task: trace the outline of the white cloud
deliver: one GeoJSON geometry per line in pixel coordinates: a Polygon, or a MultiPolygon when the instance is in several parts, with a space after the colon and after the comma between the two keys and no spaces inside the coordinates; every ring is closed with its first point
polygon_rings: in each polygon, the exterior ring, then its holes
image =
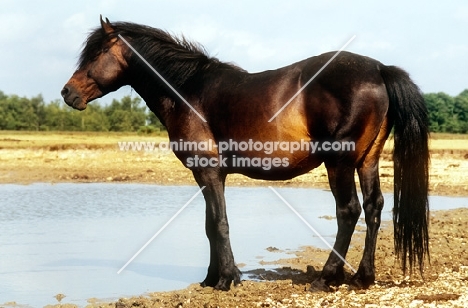
{"type": "Polygon", "coordinates": [[[359,40],[355,45],[356,49],[357,49],[369,52],[382,51],[391,51],[396,49],[395,45],[388,41],[380,39],[376,39],[378,40],[359,40]]]}
{"type": "Polygon", "coordinates": [[[47,2],[32,2],[3,0],[0,16],[0,68],[0,91],[30,96],[43,92],[45,100],[59,98],[59,89],[72,73],[83,42],[91,29],[99,25],[99,13],[113,21],[131,21],[165,29],[203,44],[209,53],[223,61],[235,63],[252,72],[278,68],[324,52],[339,49],[353,34],[358,35],[346,50],[370,56],[382,62],[401,66],[417,77],[424,90],[457,93],[467,87],[468,73],[466,30],[468,22],[468,6],[462,1],[434,4],[396,0],[390,4],[335,1],[302,2],[298,0],[276,4],[260,1],[221,2],[212,0],[188,1],[175,0],[167,3],[139,0],[131,3],[120,0],[57,2],[52,5],[47,2]],[[434,83],[434,75],[439,79],[434,83]]]}
{"type": "Polygon", "coordinates": [[[459,43],[455,44],[442,45],[437,48],[431,50],[419,57],[418,62],[424,65],[432,63],[435,61],[440,63],[441,62],[445,63],[449,62],[454,65],[461,66],[468,66],[468,61],[458,62],[456,60],[465,57],[468,53],[468,44],[464,43],[459,43]]]}
{"type": "Polygon", "coordinates": [[[208,53],[213,56],[218,57],[223,61],[246,65],[259,62],[264,62],[272,58],[276,55],[276,51],[270,42],[259,36],[251,32],[229,28],[215,21],[208,16],[200,16],[193,20],[186,20],[177,26],[176,34],[183,33],[188,39],[200,43],[206,48],[208,53]],[[243,63],[239,63],[241,58],[243,63]]]}
{"type": "Polygon", "coordinates": [[[218,24],[207,15],[202,15],[195,18],[184,19],[171,30],[178,36],[183,35],[188,39],[194,41],[204,44],[210,43],[216,40],[219,36],[220,29],[220,25],[218,24]]]}
{"type": "Polygon", "coordinates": [[[3,31],[0,31],[0,41],[5,48],[8,44],[22,42],[28,39],[35,31],[31,26],[35,19],[31,20],[32,17],[25,13],[0,13],[0,27],[3,31]]]}
{"type": "Polygon", "coordinates": [[[454,17],[455,20],[460,21],[466,24],[468,23],[468,6],[461,6],[463,7],[459,7],[455,12],[454,17]]]}

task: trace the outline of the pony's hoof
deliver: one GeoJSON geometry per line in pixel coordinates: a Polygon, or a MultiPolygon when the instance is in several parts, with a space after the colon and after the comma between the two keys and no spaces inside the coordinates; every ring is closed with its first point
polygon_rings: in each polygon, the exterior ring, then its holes
{"type": "Polygon", "coordinates": [[[209,271],[208,274],[203,282],[200,283],[200,286],[203,287],[212,287],[214,288],[217,284],[219,280],[219,276],[217,274],[213,274],[213,272],[209,271]]]}
{"type": "Polygon", "coordinates": [[[365,278],[363,279],[359,277],[354,276],[348,286],[348,290],[360,290],[367,289],[373,284],[375,279],[372,277],[365,278]]]}
{"type": "Polygon", "coordinates": [[[217,284],[215,283],[211,283],[210,281],[206,280],[204,280],[204,281],[200,283],[200,286],[204,288],[207,287],[213,287],[217,284]]]}
{"type": "Polygon", "coordinates": [[[212,287],[217,290],[226,291],[230,290],[231,285],[233,282],[234,286],[236,286],[240,284],[240,280],[242,273],[235,267],[234,271],[233,269],[233,274],[226,277],[220,277],[217,275],[208,275],[204,281],[200,284],[203,287],[212,287]]]}
{"type": "Polygon", "coordinates": [[[214,289],[222,291],[229,291],[230,289],[232,280],[231,279],[227,279],[221,278],[214,288],[214,289]]]}
{"type": "Polygon", "coordinates": [[[310,286],[309,291],[314,292],[331,292],[332,290],[329,285],[326,284],[323,279],[318,279],[314,281],[313,281],[310,286]]]}
{"type": "Polygon", "coordinates": [[[347,291],[352,291],[363,290],[368,289],[371,284],[364,284],[360,281],[353,281],[351,282],[350,282],[347,289],[349,290],[347,291]]]}

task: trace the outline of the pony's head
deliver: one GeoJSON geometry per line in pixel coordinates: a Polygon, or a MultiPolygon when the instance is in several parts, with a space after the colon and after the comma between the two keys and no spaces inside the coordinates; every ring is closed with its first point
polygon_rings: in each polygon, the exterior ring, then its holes
{"type": "Polygon", "coordinates": [[[128,65],[124,54],[129,51],[126,46],[118,37],[108,19],[104,22],[101,15],[100,21],[102,26],[90,33],[81,54],[77,69],[61,91],[61,94],[67,104],[75,109],[84,110],[89,102],[116,90],[125,84],[124,77],[124,73],[128,65]]]}

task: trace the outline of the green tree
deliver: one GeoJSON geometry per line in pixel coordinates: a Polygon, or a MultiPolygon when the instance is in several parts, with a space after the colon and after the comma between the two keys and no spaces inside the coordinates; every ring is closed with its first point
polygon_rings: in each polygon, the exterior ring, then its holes
{"type": "Polygon", "coordinates": [[[98,104],[90,104],[85,111],[82,112],[82,125],[81,130],[88,131],[109,131],[109,121],[105,113],[103,108],[98,104]]]}
{"type": "Polygon", "coordinates": [[[454,97],[442,92],[438,93],[429,93],[424,96],[428,108],[430,121],[430,130],[433,132],[462,133],[468,133],[468,89],[459,94],[458,96],[454,97]]]}
{"type": "Polygon", "coordinates": [[[109,130],[114,131],[138,131],[138,129],[146,124],[146,106],[141,106],[141,98],[137,97],[132,98],[129,96],[125,96],[119,101],[114,99],[110,105],[105,108],[105,113],[109,121],[109,130]]]}
{"type": "Polygon", "coordinates": [[[458,133],[468,133],[468,89],[466,89],[457,96],[454,99],[454,113],[456,116],[458,124],[458,133]]]}
{"type": "Polygon", "coordinates": [[[45,104],[41,95],[29,99],[25,97],[20,97],[16,95],[7,96],[2,92],[0,92],[0,129],[15,130],[40,130],[42,125],[45,120],[45,110],[44,108],[45,104]]]}
{"type": "Polygon", "coordinates": [[[163,131],[166,130],[166,129],[155,114],[151,111],[149,111],[147,115],[147,124],[155,128],[159,131],[163,131]]]}
{"type": "Polygon", "coordinates": [[[66,130],[65,127],[67,112],[64,110],[63,105],[64,103],[60,100],[54,100],[45,106],[45,121],[44,126],[45,130],[55,130],[62,131],[66,130]]]}
{"type": "Polygon", "coordinates": [[[39,96],[34,97],[29,100],[29,114],[31,117],[30,126],[31,124],[30,129],[36,130],[37,131],[42,130],[45,123],[46,114],[45,113],[45,104],[42,95],[37,95],[39,96]]]}
{"type": "MultiPolygon", "coordinates": [[[[158,118],[143,104],[141,98],[137,97],[126,96],[119,100],[113,100],[111,104],[104,107],[98,103],[89,104],[85,111],[79,112],[69,107],[61,100],[56,100],[48,103],[44,102],[42,95],[38,95],[31,98],[21,97],[17,95],[7,95],[0,90],[0,130],[48,130],[71,131],[144,131],[151,132],[155,130],[166,130],[158,118]]],[[[424,97],[429,111],[430,129],[433,132],[468,133],[468,89],[454,97],[442,92],[425,94],[424,97]]]]}
{"type": "Polygon", "coordinates": [[[429,112],[430,128],[431,132],[451,132],[454,126],[453,116],[454,102],[453,98],[447,94],[442,92],[437,93],[431,93],[424,95],[425,101],[429,112]]]}

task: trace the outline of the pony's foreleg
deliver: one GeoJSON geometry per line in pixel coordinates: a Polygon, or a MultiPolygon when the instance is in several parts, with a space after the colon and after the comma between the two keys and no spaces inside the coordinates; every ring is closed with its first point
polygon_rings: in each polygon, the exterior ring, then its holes
{"type": "Polygon", "coordinates": [[[344,279],[343,261],[346,256],[354,229],[361,212],[361,207],[357,196],[354,178],[354,167],[343,164],[337,165],[326,164],[331,189],[335,198],[336,204],[336,211],[338,230],[334,247],[334,251],[331,252],[319,278],[311,283],[311,291],[329,291],[330,284],[341,284],[344,279]]]}
{"type": "Polygon", "coordinates": [[[224,184],[226,176],[217,168],[204,168],[202,169],[193,170],[194,177],[200,187],[205,186],[203,193],[206,203],[206,223],[205,221],[206,232],[210,245],[210,263],[207,276],[201,284],[203,286],[210,286],[220,290],[229,290],[232,282],[236,284],[240,283],[240,279],[241,273],[236,266],[234,260],[229,237],[229,229],[224,194],[224,184]]]}

